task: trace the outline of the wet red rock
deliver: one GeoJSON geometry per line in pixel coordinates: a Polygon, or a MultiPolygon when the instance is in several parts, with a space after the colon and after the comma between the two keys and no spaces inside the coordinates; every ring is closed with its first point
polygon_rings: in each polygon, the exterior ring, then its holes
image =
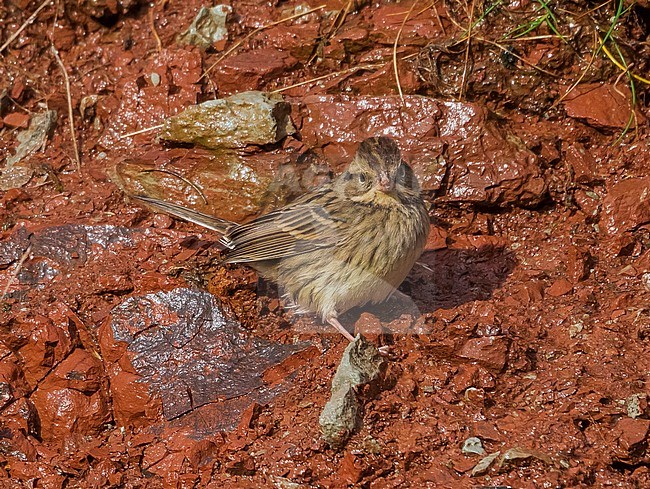
{"type": "MultiPolygon", "coordinates": [[[[545,23],[532,33],[545,39],[502,43],[536,14],[536,2],[514,2],[487,13],[477,5],[467,67],[463,38],[469,14],[449,1],[428,9],[424,2],[362,2],[327,2],[323,10],[246,35],[305,8],[298,2],[232,2],[227,44],[218,52],[177,45],[175,36],[189,25],[202,3],[190,2],[82,1],[77,7],[49,4],[2,53],[0,97],[0,153],[16,155],[19,135],[47,104],[60,118],[47,143],[22,161],[32,180],[0,194],[0,487],[245,487],[340,486],[381,487],[650,487],[648,381],[650,337],[650,222],[648,168],[648,87],[637,78],[635,119],[619,145],[614,143],[630,120],[632,99],[627,76],[603,54],[592,58],[594,25],[608,26],[614,14],[611,3],[593,11],[587,1],[575,3],[578,15],[555,11],[568,42],[555,39],[545,23]],[[346,342],[310,318],[297,316],[245,267],[220,266],[214,235],[128,203],[113,181],[115,168],[129,169],[121,176],[137,188],[158,188],[160,196],[235,220],[248,220],[328,179],[345,165],[363,138],[380,134],[394,137],[417,172],[432,208],[432,228],[425,252],[400,290],[412,298],[406,305],[396,297],[381,307],[349,312],[342,320],[388,349],[387,365],[379,384],[359,389],[365,403],[362,427],[339,452],[323,444],[317,423],[346,342]],[[322,75],[333,76],[284,90],[298,134],[269,147],[250,147],[232,164],[202,149],[159,145],[153,131],[124,138],[122,134],[155,126],[190,105],[248,89],[277,90],[322,75]],[[75,172],[62,74],[49,49],[55,44],[69,75],[82,172],[75,172]],[[519,454],[519,458],[499,460],[472,478],[479,457],[460,452],[469,436],[478,436],[486,453],[519,454]],[[180,289],[200,318],[155,297],[173,297],[180,289]],[[223,312],[226,335],[208,335],[211,312],[223,312]],[[400,100],[393,64],[393,44],[401,29],[396,55],[404,103],[400,100]],[[557,99],[585,72],[585,79],[561,103],[557,99]],[[239,41],[243,41],[204,77],[203,72],[239,41]]],[[[635,2],[613,33],[634,75],[648,73],[646,2],[635,2]]],[[[40,2],[6,2],[0,17],[3,42],[25,22],[40,2]]]]}
{"type": "MultiPolygon", "coordinates": [[[[628,89],[623,88],[627,93],[622,93],[621,89],[608,84],[593,84],[578,87],[575,92],[570,94],[563,102],[568,116],[583,119],[589,124],[601,128],[624,128],[630,120],[631,114],[631,96],[628,89]]],[[[636,123],[642,123],[646,120],[642,114],[638,114],[636,123]]]]}
{"type": "Polygon", "coordinates": [[[211,76],[218,85],[223,94],[231,94],[256,89],[265,82],[284,78],[283,74],[296,66],[298,62],[294,57],[282,50],[266,48],[239,54],[228,58],[222,63],[218,72],[211,76]]]}
{"type": "Polygon", "coordinates": [[[476,361],[485,366],[497,370],[501,370],[506,365],[506,356],[508,349],[508,339],[501,337],[485,337],[483,338],[474,338],[467,341],[463,346],[459,353],[461,357],[476,361]]]}
{"type": "Polygon", "coordinates": [[[645,224],[650,223],[650,177],[645,177],[641,178],[630,178],[622,180],[611,187],[606,198],[603,203],[605,231],[613,235],[618,234],[623,231],[632,231],[645,224]]]}
{"type": "Polygon", "coordinates": [[[30,119],[29,114],[19,113],[12,113],[7,115],[6,115],[2,121],[6,126],[20,128],[27,128],[29,125],[29,121],[30,119]]]}
{"type": "Polygon", "coordinates": [[[620,435],[619,442],[622,449],[632,454],[640,450],[643,451],[642,444],[646,443],[650,432],[650,421],[646,419],[638,419],[622,418],[616,425],[616,429],[620,431],[620,435]]]}

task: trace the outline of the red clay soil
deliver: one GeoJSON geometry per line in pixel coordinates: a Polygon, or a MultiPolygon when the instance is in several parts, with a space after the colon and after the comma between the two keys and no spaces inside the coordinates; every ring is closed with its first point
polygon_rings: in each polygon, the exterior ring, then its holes
{"type": "MultiPolygon", "coordinates": [[[[0,486],[9,488],[396,487],[650,487],[650,389],[650,148],[648,96],[650,5],[639,1],[622,15],[611,35],[631,69],[628,76],[615,65],[616,47],[594,52],[595,24],[604,36],[620,2],[598,7],[588,2],[551,2],[560,39],[547,18],[524,36],[519,30],[542,16],[537,2],[513,2],[490,9],[481,2],[344,2],[231,2],[227,39],[205,50],[176,41],[202,6],[198,1],[145,3],[131,0],[48,3],[0,52],[0,146],[2,153],[0,208],[0,486]],[[339,172],[363,138],[375,135],[393,136],[418,175],[431,207],[432,230],[426,251],[400,289],[413,303],[347,313],[342,321],[390,350],[380,381],[359,390],[364,403],[361,427],[343,447],[330,447],[320,439],[319,416],[330,395],[331,381],[347,341],[313,319],[287,310],[276,291],[244,266],[219,266],[215,235],[130,203],[115,182],[146,177],[175,199],[229,219],[247,220],[339,172]],[[244,148],[235,167],[221,164],[220,156],[201,148],[160,143],[154,131],[124,137],[127,133],[155,126],[192,104],[249,90],[274,91],[333,72],[338,74],[282,91],[298,133],[270,146],[244,148]],[[35,120],[48,109],[58,111],[56,124],[30,154],[13,159],[35,120]],[[80,164],[77,171],[61,63],[68,74],[80,164]],[[325,7],[290,21],[269,24],[323,3],[325,7]],[[464,31],[479,15],[468,46],[464,31]],[[205,204],[189,181],[209,197],[205,204]]],[[[1,43],[19,30],[41,3],[15,0],[0,5],[1,43]]]]}

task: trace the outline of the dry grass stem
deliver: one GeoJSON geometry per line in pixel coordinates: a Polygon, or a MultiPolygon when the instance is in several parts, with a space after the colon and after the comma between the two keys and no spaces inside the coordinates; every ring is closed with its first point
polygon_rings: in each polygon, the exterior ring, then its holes
{"type": "Polygon", "coordinates": [[[615,58],[609,50],[605,45],[603,40],[600,38],[602,49],[613,64],[618,68],[625,74],[629,72],[629,75],[635,79],[644,83],[650,85],[650,80],[649,80],[634,73],[624,66],[617,60],[615,58]]]}
{"type": "Polygon", "coordinates": [[[597,48],[598,44],[598,36],[594,30],[594,46],[591,57],[586,68],[583,71],[579,77],[570,87],[564,94],[559,97],[553,105],[553,108],[560,104],[577,86],[582,80],[586,75],[591,67],[596,57],[597,48]]]}
{"type": "Polygon", "coordinates": [[[520,56],[498,43],[484,38],[474,38],[478,41],[484,42],[493,45],[498,48],[512,56],[528,66],[540,72],[548,75],[555,78],[559,78],[561,76],[559,75],[539,67],[520,56]]]}
{"type": "Polygon", "coordinates": [[[45,0],[34,12],[19,28],[18,30],[11,35],[8,39],[0,48],[0,54],[19,36],[22,31],[34,21],[36,17],[52,0],[45,0]]]}
{"type": "Polygon", "coordinates": [[[443,34],[444,35],[446,35],[446,31],[443,24],[437,9],[436,5],[438,0],[435,0],[430,6],[429,8],[432,8],[435,16],[443,34]]]}
{"type": "Polygon", "coordinates": [[[381,67],[384,64],[372,64],[368,65],[362,65],[327,74],[314,78],[306,80],[293,84],[289,86],[274,90],[270,93],[279,93],[298,87],[308,84],[317,82],[331,77],[338,76],[357,71],[368,69],[373,69],[381,67]]]}
{"type": "Polygon", "coordinates": [[[4,288],[2,296],[1,295],[0,300],[4,300],[11,286],[18,275],[24,263],[29,256],[31,252],[32,248],[32,244],[30,244],[19,260],[15,268],[11,274],[4,288]]]}
{"type": "Polygon", "coordinates": [[[463,71],[461,81],[459,100],[462,100],[464,95],[466,80],[469,62],[469,56],[471,45],[471,40],[473,24],[473,19],[475,4],[475,0],[472,0],[471,9],[469,15],[469,25],[467,30],[465,54],[463,71]]]}
{"type": "Polygon", "coordinates": [[[149,22],[151,30],[157,45],[157,50],[159,54],[162,52],[162,43],[156,29],[155,24],[154,14],[155,4],[149,9],[149,22]]]}
{"type": "Polygon", "coordinates": [[[208,201],[200,188],[195,184],[188,179],[177,173],[169,170],[163,169],[152,169],[150,170],[142,170],[143,173],[149,173],[158,172],[171,175],[177,178],[193,188],[199,195],[203,199],[204,204],[208,205],[208,201]]]}
{"type": "Polygon", "coordinates": [[[228,49],[207,69],[204,72],[199,79],[199,81],[206,77],[208,73],[224,59],[249,39],[258,33],[264,30],[282,23],[287,22],[325,8],[327,5],[322,5],[303,12],[289,16],[285,18],[270,23],[255,29],[228,49]]]}
{"type": "Polygon", "coordinates": [[[312,54],[307,61],[307,65],[311,65],[315,59],[319,56],[319,53],[323,47],[338,31],[345,21],[354,1],[352,0],[348,0],[344,8],[339,10],[334,21],[327,32],[321,38],[317,43],[312,54]]]}
{"type": "Polygon", "coordinates": [[[611,0],[607,0],[601,4],[578,15],[571,11],[561,8],[557,10],[560,11],[567,13],[576,17],[576,20],[579,20],[602,8],[611,3],[611,0]]]}
{"type": "Polygon", "coordinates": [[[164,127],[164,124],[160,124],[158,125],[149,127],[138,130],[118,136],[119,140],[145,133],[161,129],[164,127]]]}
{"type": "Polygon", "coordinates": [[[328,34],[328,37],[333,37],[338,31],[345,21],[348,15],[353,4],[353,0],[349,0],[344,8],[339,13],[334,23],[333,27],[328,34]]]}
{"type": "Polygon", "coordinates": [[[65,84],[67,100],[69,121],[71,136],[73,144],[76,168],[77,172],[80,172],[81,166],[80,155],[76,136],[72,101],[71,94],[70,80],[66,69],[59,55],[58,51],[54,45],[52,45],[51,50],[63,74],[65,84]]]}
{"type": "Polygon", "coordinates": [[[532,36],[512,38],[507,38],[501,39],[501,42],[516,42],[527,41],[542,40],[556,38],[558,37],[554,34],[550,35],[544,35],[532,36]]]}
{"type": "Polygon", "coordinates": [[[407,21],[414,8],[418,4],[417,0],[411,5],[411,7],[404,17],[401,24],[400,28],[397,33],[393,46],[393,65],[395,77],[399,95],[403,104],[404,100],[403,92],[401,86],[397,61],[397,49],[400,36],[407,21]]]}

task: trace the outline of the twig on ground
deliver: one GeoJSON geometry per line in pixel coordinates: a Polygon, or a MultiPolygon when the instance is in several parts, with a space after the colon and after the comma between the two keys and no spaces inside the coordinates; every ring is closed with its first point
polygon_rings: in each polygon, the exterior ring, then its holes
{"type": "Polygon", "coordinates": [[[446,31],[443,24],[440,16],[437,9],[436,4],[438,0],[435,0],[430,6],[429,8],[433,8],[434,14],[440,27],[443,34],[444,35],[446,35],[446,31]]]}
{"type": "Polygon", "coordinates": [[[285,87],[274,90],[270,93],[279,93],[301,86],[311,83],[317,82],[321,80],[336,76],[338,76],[357,71],[377,68],[382,66],[384,64],[371,64],[369,65],[363,65],[357,66],[339,71],[327,74],[290,85],[290,86],[285,87]]]}
{"type": "Polygon", "coordinates": [[[406,14],[403,19],[400,28],[397,33],[393,46],[393,65],[395,77],[399,95],[403,104],[404,100],[403,92],[401,86],[397,61],[397,48],[400,37],[406,22],[407,21],[415,6],[417,5],[418,1],[416,0],[406,14]]]}
{"type": "Polygon", "coordinates": [[[309,14],[322,9],[326,7],[326,5],[322,5],[303,12],[289,16],[285,18],[264,25],[255,29],[228,49],[207,69],[204,72],[199,79],[199,81],[206,77],[208,73],[230,54],[249,39],[258,33],[264,30],[274,26],[309,14]]]}
{"type": "Polygon", "coordinates": [[[0,45],[0,53],[2,53],[20,34],[23,30],[33,22],[42,9],[43,9],[53,0],[45,0],[34,12],[19,28],[16,32],[15,31],[1,47],[0,45]]]}
{"type": "Polygon", "coordinates": [[[142,170],[142,173],[149,173],[158,172],[168,174],[177,178],[193,188],[199,195],[207,206],[208,201],[200,188],[196,184],[192,182],[188,179],[177,173],[169,170],[163,169],[149,169],[147,170],[142,170]]]}
{"type": "Polygon", "coordinates": [[[4,300],[9,290],[15,279],[18,275],[21,269],[32,250],[32,244],[30,243],[26,250],[21,257],[18,262],[15,268],[11,274],[5,286],[0,300],[4,300]]]}
{"type": "Polygon", "coordinates": [[[148,132],[153,131],[164,128],[164,124],[160,124],[158,125],[149,127],[134,131],[129,133],[123,134],[118,136],[118,139],[123,139],[148,132]]]}
{"type": "Polygon", "coordinates": [[[64,78],[67,98],[69,122],[74,151],[76,168],[77,172],[80,172],[81,166],[80,155],[75,130],[74,118],[71,94],[70,82],[68,74],[66,69],[56,47],[52,43],[51,50],[63,74],[64,78]]]}
{"type": "Polygon", "coordinates": [[[469,56],[471,45],[471,40],[473,24],[473,19],[475,4],[475,0],[472,0],[471,8],[469,16],[469,27],[467,32],[466,41],[466,48],[465,53],[464,66],[461,81],[459,100],[463,99],[464,92],[469,61],[469,56]]]}
{"type": "Polygon", "coordinates": [[[587,66],[583,71],[580,76],[571,86],[567,91],[556,100],[552,107],[556,107],[560,103],[574,90],[586,75],[591,67],[597,55],[598,37],[596,32],[594,30],[594,48],[590,59],[587,66]]]}
{"type": "Polygon", "coordinates": [[[307,61],[307,65],[311,65],[316,58],[318,57],[319,53],[323,47],[337,32],[345,21],[346,18],[352,6],[353,0],[348,0],[348,1],[343,9],[339,10],[334,21],[327,32],[322,36],[313,50],[312,54],[307,61]]]}
{"type": "Polygon", "coordinates": [[[154,14],[155,4],[153,4],[149,10],[149,22],[151,30],[157,45],[157,50],[159,54],[162,52],[162,43],[156,29],[155,24],[154,14]]]}

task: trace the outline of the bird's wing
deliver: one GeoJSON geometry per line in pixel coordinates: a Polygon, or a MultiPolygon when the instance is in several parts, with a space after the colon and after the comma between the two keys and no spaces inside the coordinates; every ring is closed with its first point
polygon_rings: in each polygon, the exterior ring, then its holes
{"type": "Polygon", "coordinates": [[[345,237],[346,220],[336,216],[341,214],[334,211],[340,202],[339,198],[331,189],[325,188],[316,192],[305,195],[290,205],[262,216],[248,223],[231,229],[222,239],[222,243],[229,248],[225,262],[249,262],[280,259],[320,249],[330,248],[340,243],[345,237]]]}

